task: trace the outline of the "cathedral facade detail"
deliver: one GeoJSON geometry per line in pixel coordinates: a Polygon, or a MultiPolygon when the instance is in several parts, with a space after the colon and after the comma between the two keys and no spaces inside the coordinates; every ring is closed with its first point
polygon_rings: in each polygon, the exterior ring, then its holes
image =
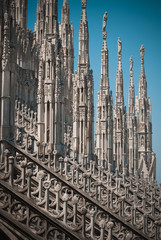
{"type": "Polygon", "coordinates": [[[90,67],[88,22],[87,17],[87,0],[81,0],[82,11],[79,28],[79,54],[77,67],[74,71],[74,58],[73,25],[70,19],[70,8],[68,0],[63,1],[60,24],[58,20],[58,0],[38,0],[34,33],[27,29],[27,0],[0,0],[0,127],[0,234],[6,239],[33,239],[65,239],[92,239],[109,240],[118,239],[133,240],[152,239],[161,240],[161,186],[157,187],[156,178],[156,157],[152,147],[152,134],[151,105],[150,97],[147,96],[147,82],[145,73],[144,60],[145,50],[143,44],[140,49],[141,68],[139,80],[139,94],[136,98],[133,75],[133,58],[130,57],[128,108],[124,102],[122,58],[122,42],[118,37],[118,62],[116,74],[116,96],[114,100],[110,87],[109,68],[109,57],[107,32],[108,12],[103,15],[100,88],[97,98],[96,115],[96,130],[94,134],[94,83],[93,72],[90,67]]]}
{"type": "Polygon", "coordinates": [[[70,9],[68,1],[64,1],[62,8],[62,22],[58,24],[58,1],[45,1],[41,0],[37,6],[37,18],[34,33],[29,32],[26,27],[27,23],[27,0],[22,4],[18,1],[12,3],[8,13],[6,7],[7,3],[2,6],[3,17],[1,21],[2,28],[1,37],[2,42],[1,49],[1,57],[2,61],[1,72],[1,138],[14,136],[14,103],[16,99],[20,104],[33,111],[37,117],[37,127],[38,131],[37,140],[46,145],[48,150],[56,150],[60,156],[65,154],[65,147],[64,136],[71,134],[70,154],[81,161],[85,157],[89,163],[90,160],[98,160],[99,165],[103,166],[108,169],[123,171],[127,170],[131,174],[141,173],[142,171],[150,177],[155,178],[155,155],[152,150],[152,135],[151,108],[150,97],[147,99],[147,85],[144,67],[144,47],[142,46],[140,50],[141,60],[141,70],[139,82],[139,98],[135,98],[135,94],[133,80],[133,61],[130,57],[130,75],[129,100],[128,113],[124,104],[123,85],[123,72],[121,62],[122,41],[118,38],[118,64],[116,78],[116,97],[114,106],[112,94],[110,90],[109,70],[108,63],[107,35],[106,28],[108,16],[107,11],[103,17],[103,26],[102,30],[103,40],[103,44],[101,54],[101,76],[100,91],[98,95],[97,106],[96,135],[96,143],[94,146],[94,103],[93,101],[94,83],[92,71],[90,68],[89,51],[89,37],[87,15],[86,10],[87,2],[82,0],[82,14],[79,29],[79,48],[78,69],[74,72],[73,26],[70,22],[70,9]]]}

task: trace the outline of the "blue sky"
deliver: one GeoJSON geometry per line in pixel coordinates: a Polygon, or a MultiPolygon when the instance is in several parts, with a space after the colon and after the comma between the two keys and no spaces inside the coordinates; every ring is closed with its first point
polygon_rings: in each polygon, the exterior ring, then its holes
{"type": "MultiPolygon", "coordinates": [[[[102,38],[102,20],[104,12],[107,11],[109,14],[107,25],[107,44],[109,52],[109,66],[110,88],[113,93],[114,103],[115,101],[115,87],[117,64],[117,40],[120,36],[122,43],[122,63],[124,83],[124,94],[125,104],[128,108],[129,68],[129,60],[130,56],[133,56],[134,66],[134,73],[135,95],[138,96],[138,87],[140,71],[140,48],[143,43],[145,50],[145,71],[147,79],[148,94],[151,98],[152,108],[153,140],[153,150],[156,154],[157,160],[157,178],[158,182],[161,182],[161,1],[159,0],[91,0],[87,0],[87,14],[89,26],[90,65],[93,70],[94,80],[95,104],[95,108],[96,110],[97,92],[99,91],[100,81],[101,58],[102,38]]],[[[68,0],[70,5],[71,21],[73,22],[74,32],[75,70],[77,69],[78,55],[78,38],[79,24],[81,16],[81,0],[68,0]]],[[[28,0],[28,28],[33,30],[36,17],[36,10],[37,0],[28,0]]],[[[61,20],[61,7],[64,0],[59,0],[59,23],[61,20]]]]}

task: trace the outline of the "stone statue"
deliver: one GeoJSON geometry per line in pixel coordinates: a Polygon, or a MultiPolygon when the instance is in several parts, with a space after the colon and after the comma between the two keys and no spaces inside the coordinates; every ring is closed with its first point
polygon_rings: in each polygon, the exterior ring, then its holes
{"type": "Polygon", "coordinates": [[[47,78],[50,78],[50,60],[48,60],[47,65],[47,78]]]}
{"type": "Polygon", "coordinates": [[[73,22],[71,22],[71,31],[73,35],[74,33],[73,26],[73,22]]]}
{"type": "Polygon", "coordinates": [[[106,11],[103,17],[103,25],[102,32],[105,32],[106,30],[107,21],[108,17],[108,13],[106,11]]]}
{"type": "Polygon", "coordinates": [[[43,68],[43,59],[41,57],[40,61],[40,65],[39,65],[41,72],[43,68]]]}
{"type": "Polygon", "coordinates": [[[133,63],[132,56],[130,58],[130,71],[132,71],[133,67],[133,63]]]}
{"type": "Polygon", "coordinates": [[[8,13],[6,11],[4,14],[4,25],[6,25],[7,27],[8,23],[8,13]]]}
{"type": "Polygon", "coordinates": [[[85,9],[87,5],[87,0],[82,0],[82,9],[85,9]]]}
{"type": "Polygon", "coordinates": [[[121,55],[122,45],[122,43],[119,37],[118,40],[118,55],[121,55]]]}
{"type": "Polygon", "coordinates": [[[140,49],[140,54],[142,60],[144,57],[145,49],[143,45],[142,45],[140,49]]]}

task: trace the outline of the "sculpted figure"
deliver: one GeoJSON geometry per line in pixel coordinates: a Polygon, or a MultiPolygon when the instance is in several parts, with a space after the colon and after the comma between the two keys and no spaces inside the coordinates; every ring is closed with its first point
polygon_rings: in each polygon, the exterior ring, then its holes
{"type": "Polygon", "coordinates": [[[143,44],[140,49],[140,54],[142,60],[144,57],[145,50],[143,44]]]}
{"type": "Polygon", "coordinates": [[[130,58],[130,71],[132,71],[133,67],[133,63],[132,56],[130,58]]]}
{"type": "Polygon", "coordinates": [[[82,0],[82,8],[85,9],[87,5],[87,0],[82,0]]]}
{"type": "Polygon", "coordinates": [[[122,45],[122,43],[119,37],[118,40],[118,55],[121,55],[122,45]]]}
{"type": "Polygon", "coordinates": [[[73,25],[72,21],[71,23],[71,30],[72,34],[74,34],[73,25]]]}
{"type": "Polygon", "coordinates": [[[41,57],[40,61],[40,65],[39,66],[41,71],[43,68],[43,61],[41,57]]]}
{"type": "Polygon", "coordinates": [[[105,32],[106,30],[107,21],[108,17],[108,13],[106,11],[103,17],[103,25],[102,32],[105,32]]]}
{"type": "Polygon", "coordinates": [[[50,78],[50,60],[48,60],[47,67],[47,78],[50,78]]]}
{"type": "Polygon", "coordinates": [[[6,11],[4,14],[4,25],[6,25],[7,27],[8,23],[8,13],[6,11]]]}

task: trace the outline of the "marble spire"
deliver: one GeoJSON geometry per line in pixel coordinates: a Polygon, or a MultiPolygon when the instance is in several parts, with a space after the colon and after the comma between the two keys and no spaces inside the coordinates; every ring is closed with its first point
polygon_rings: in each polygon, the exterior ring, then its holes
{"type": "Polygon", "coordinates": [[[118,39],[118,70],[121,71],[122,71],[121,61],[122,53],[121,55],[122,47],[122,43],[120,39],[120,36],[118,39]]]}
{"type": "Polygon", "coordinates": [[[69,24],[70,22],[70,8],[68,0],[64,0],[62,8],[62,23],[69,24]]]}
{"type": "Polygon", "coordinates": [[[140,49],[141,66],[141,71],[139,81],[139,99],[142,98],[147,98],[147,85],[144,66],[144,61],[145,49],[143,45],[142,45],[140,49]]]}
{"type": "Polygon", "coordinates": [[[122,47],[122,43],[119,37],[118,40],[118,64],[117,69],[116,84],[116,107],[121,107],[122,111],[124,108],[124,103],[123,88],[123,80],[122,65],[121,61],[122,53],[121,55],[122,47]]]}
{"type": "Polygon", "coordinates": [[[135,93],[134,89],[133,74],[133,60],[131,55],[130,60],[130,77],[129,92],[129,102],[128,115],[134,115],[135,113],[135,93]]]}
{"type": "Polygon", "coordinates": [[[131,55],[130,60],[130,86],[131,86],[135,85],[133,83],[133,60],[131,55]]]}
{"type": "Polygon", "coordinates": [[[107,24],[108,14],[106,11],[103,17],[103,26],[102,30],[103,40],[103,44],[101,52],[101,87],[100,85],[101,91],[106,91],[106,94],[110,93],[109,92],[109,81],[108,64],[108,57],[107,40],[106,42],[107,36],[106,28],[107,24]]]}
{"type": "Polygon", "coordinates": [[[144,76],[145,75],[144,62],[145,49],[143,45],[142,45],[140,49],[140,53],[141,63],[141,75],[144,76]]]}
{"type": "Polygon", "coordinates": [[[79,59],[78,66],[88,66],[89,68],[89,36],[88,25],[86,9],[87,5],[87,0],[82,0],[82,12],[80,24],[79,29],[79,59]]]}

